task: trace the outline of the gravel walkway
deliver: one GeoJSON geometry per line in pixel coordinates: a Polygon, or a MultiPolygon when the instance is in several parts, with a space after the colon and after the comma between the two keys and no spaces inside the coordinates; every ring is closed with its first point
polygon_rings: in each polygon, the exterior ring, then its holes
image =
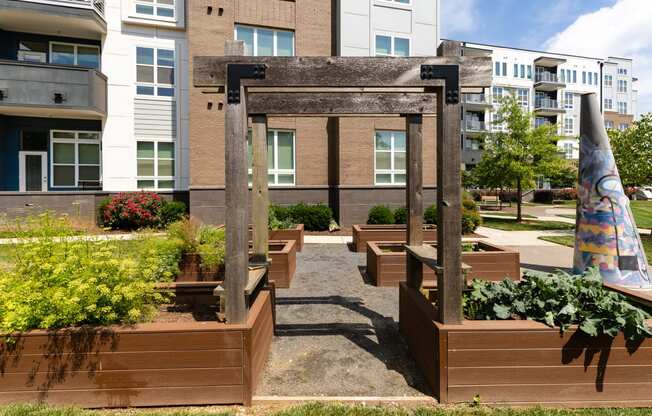
{"type": "Polygon", "coordinates": [[[378,288],[365,283],[364,278],[365,255],[352,252],[343,244],[307,244],[302,253],[297,253],[297,269],[291,288],[277,290],[277,331],[263,378],[256,391],[256,396],[422,396],[429,392],[425,381],[418,370],[398,332],[398,288],[378,288]]]}

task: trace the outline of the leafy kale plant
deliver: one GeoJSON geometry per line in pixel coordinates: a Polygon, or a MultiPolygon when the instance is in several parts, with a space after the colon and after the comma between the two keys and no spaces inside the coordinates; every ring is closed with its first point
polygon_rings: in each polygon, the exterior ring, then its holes
{"type": "Polygon", "coordinates": [[[601,277],[597,269],[591,269],[582,276],[573,276],[563,272],[547,276],[526,274],[521,282],[515,282],[507,279],[501,282],[473,280],[470,291],[464,297],[464,312],[467,319],[483,320],[508,319],[528,319],[544,323],[552,327],[559,327],[562,333],[572,325],[578,325],[580,330],[590,336],[608,335],[615,338],[621,330],[628,340],[638,340],[652,336],[652,332],[645,322],[651,316],[645,311],[629,303],[625,296],[608,290],[603,287],[601,277]]]}

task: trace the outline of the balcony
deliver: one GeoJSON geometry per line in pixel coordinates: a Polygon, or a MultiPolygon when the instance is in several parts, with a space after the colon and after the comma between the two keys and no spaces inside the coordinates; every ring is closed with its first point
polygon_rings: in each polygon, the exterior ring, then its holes
{"type": "Polygon", "coordinates": [[[551,116],[555,116],[558,114],[563,114],[565,111],[560,105],[559,101],[555,99],[549,98],[536,98],[535,101],[534,111],[536,115],[551,116]]]}
{"type": "Polygon", "coordinates": [[[56,35],[61,35],[61,31],[64,27],[66,36],[93,39],[101,39],[102,35],[106,33],[107,29],[105,18],[105,0],[0,0],[0,26],[3,30],[20,32],[56,35]]]}
{"type": "Polygon", "coordinates": [[[19,116],[82,118],[100,118],[106,115],[107,103],[107,81],[106,76],[96,70],[82,67],[4,60],[0,60],[0,114],[19,116]]]}
{"type": "Polygon", "coordinates": [[[467,137],[476,137],[488,132],[488,130],[485,122],[476,119],[470,118],[472,119],[465,119],[463,123],[464,131],[467,137]]]}
{"type": "Polygon", "coordinates": [[[547,91],[553,91],[565,88],[566,84],[558,79],[557,74],[547,71],[535,72],[535,80],[534,87],[536,90],[547,91]]]}
{"type": "Polygon", "coordinates": [[[480,93],[467,93],[463,95],[463,104],[467,109],[476,110],[481,110],[492,108],[491,96],[480,93]]]}

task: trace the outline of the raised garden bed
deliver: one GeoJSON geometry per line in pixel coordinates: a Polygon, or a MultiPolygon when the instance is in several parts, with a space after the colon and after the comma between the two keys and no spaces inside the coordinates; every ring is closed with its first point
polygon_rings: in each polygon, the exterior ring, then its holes
{"type": "Polygon", "coordinates": [[[297,242],[294,240],[288,240],[284,241],[269,241],[269,256],[271,260],[271,265],[269,271],[269,280],[274,282],[276,288],[289,288],[295,273],[296,267],[296,260],[297,242]]]}
{"type": "Polygon", "coordinates": [[[419,292],[401,282],[399,301],[400,331],[407,343],[409,350],[426,378],[436,398],[442,403],[472,402],[477,399],[482,403],[495,403],[515,405],[548,405],[578,407],[650,406],[652,402],[649,392],[651,387],[650,368],[652,364],[652,341],[647,339],[637,346],[626,345],[622,334],[616,338],[604,337],[592,338],[572,328],[561,335],[559,330],[536,322],[523,320],[483,321],[465,321],[460,325],[444,325],[435,321],[435,307],[419,292]]]}
{"type": "MultiPolygon", "coordinates": [[[[303,248],[304,244],[304,224],[297,224],[294,228],[290,229],[285,229],[269,230],[269,240],[292,240],[296,241],[296,251],[301,252],[303,248]]],[[[250,241],[252,238],[252,231],[251,227],[249,231],[250,233],[250,241]]]]}
{"type": "MultiPolygon", "coordinates": [[[[379,224],[356,224],[352,226],[353,246],[355,252],[365,252],[367,249],[367,242],[372,241],[392,242],[394,241],[401,242],[406,241],[406,234],[407,230],[406,225],[398,224],[383,225],[379,224]]],[[[429,241],[436,241],[437,237],[436,227],[433,225],[424,225],[423,239],[429,241]]]]}
{"type": "Polygon", "coordinates": [[[179,267],[180,271],[175,280],[177,282],[190,282],[213,281],[223,280],[224,269],[223,265],[210,267],[201,264],[201,255],[195,253],[183,253],[179,267]]]}
{"type": "Polygon", "coordinates": [[[273,334],[272,301],[270,291],[261,291],[252,306],[246,324],[232,325],[213,321],[199,322],[149,323],[132,326],[119,326],[92,328],[74,328],[55,331],[30,331],[14,337],[15,343],[0,343],[0,404],[25,402],[92,407],[173,406],[223,404],[249,404],[267,358],[273,334]]]}
{"type": "MultiPolygon", "coordinates": [[[[484,242],[463,243],[472,244],[475,251],[462,252],[462,262],[472,267],[467,279],[480,278],[486,280],[498,281],[508,277],[514,280],[520,279],[520,256],[518,252],[484,242]]],[[[367,245],[367,274],[376,286],[397,286],[406,280],[406,256],[404,242],[381,242],[369,241],[367,245]]],[[[424,267],[423,276],[424,286],[436,286],[436,277],[434,271],[428,267],[424,267]]],[[[436,245],[432,242],[427,244],[436,245]]]]}

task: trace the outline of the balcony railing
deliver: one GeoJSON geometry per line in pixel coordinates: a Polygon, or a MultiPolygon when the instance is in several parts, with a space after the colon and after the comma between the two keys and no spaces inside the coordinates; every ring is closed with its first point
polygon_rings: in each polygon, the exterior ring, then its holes
{"type": "Polygon", "coordinates": [[[488,95],[481,93],[467,93],[463,95],[463,102],[467,104],[479,104],[483,105],[487,104],[487,105],[491,103],[488,95]]]}
{"type": "Polygon", "coordinates": [[[559,109],[561,108],[558,100],[549,98],[537,98],[535,101],[535,109],[559,109]]]}
{"type": "Polygon", "coordinates": [[[473,119],[467,119],[464,124],[466,132],[467,131],[486,131],[486,125],[484,121],[477,120],[473,119]]]}
{"type": "Polygon", "coordinates": [[[559,83],[559,80],[556,73],[549,72],[543,71],[545,72],[539,72],[535,74],[535,82],[559,83]]]}
{"type": "Polygon", "coordinates": [[[94,10],[97,14],[104,18],[105,14],[105,0],[21,0],[27,2],[45,4],[68,7],[88,9],[94,10]]]}

